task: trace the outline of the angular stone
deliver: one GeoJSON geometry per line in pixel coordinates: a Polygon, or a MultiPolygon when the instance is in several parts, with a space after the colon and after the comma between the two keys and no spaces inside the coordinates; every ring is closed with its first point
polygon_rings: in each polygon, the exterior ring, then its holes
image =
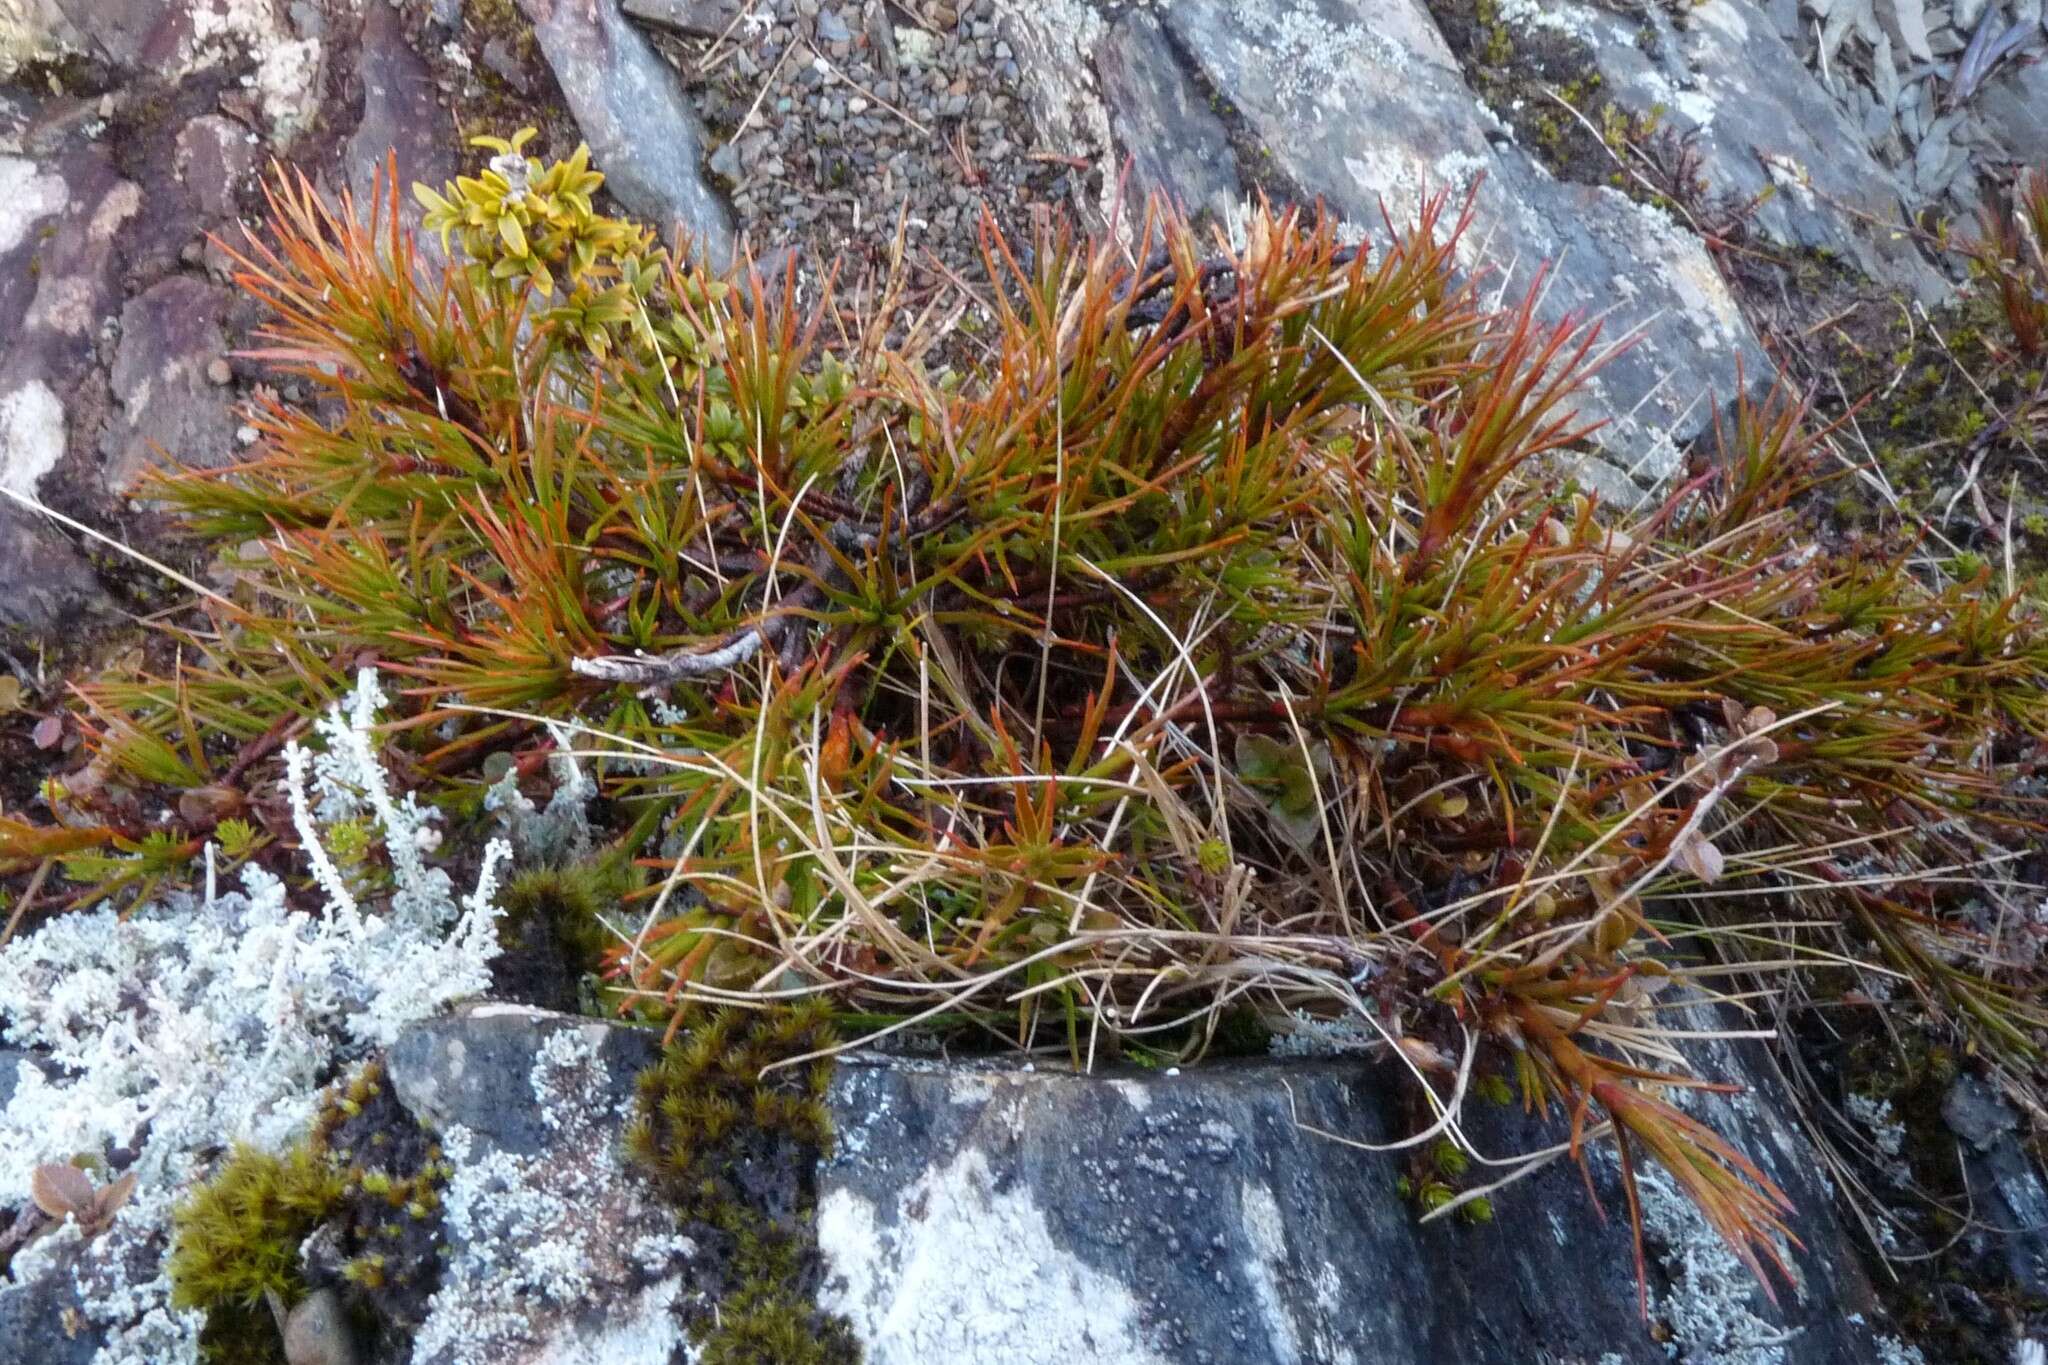
{"type": "Polygon", "coordinates": [[[0,507],[0,634],[21,632],[33,638],[75,629],[106,606],[106,597],[92,568],[55,525],[9,501],[0,507]]]}
{"type": "Polygon", "coordinates": [[[30,268],[31,296],[18,329],[4,339],[4,357],[0,357],[0,392],[29,377],[40,377],[62,397],[93,359],[97,334],[118,303],[121,256],[115,240],[144,209],[141,187],[118,176],[102,148],[71,146],[41,163],[43,172],[56,176],[66,189],[65,211],[36,227],[30,268]]]}
{"type": "Polygon", "coordinates": [[[1133,10],[1116,19],[1094,54],[1098,83],[1120,154],[1131,159],[1138,193],[1161,192],[1176,201],[1183,212],[1223,222],[1245,200],[1226,129],[1181,68],[1158,19],[1149,12],[1133,10]]]}
{"type": "Polygon", "coordinates": [[[235,453],[233,393],[211,382],[207,370],[228,349],[219,321],[229,302],[225,292],[189,276],[172,276],[130,300],[122,312],[122,332],[109,379],[121,412],[101,439],[108,485],[125,491],[145,469],[161,463],[207,466],[222,464],[235,453]]]}
{"type": "Polygon", "coordinates": [[[715,37],[724,32],[737,16],[742,8],[741,0],[624,0],[624,13],[633,18],[695,37],[715,37]]]}
{"type": "Polygon", "coordinates": [[[198,211],[208,219],[223,220],[236,216],[240,184],[256,167],[256,150],[245,127],[219,115],[208,114],[194,119],[179,132],[175,168],[198,211]]]}
{"type": "MultiPolygon", "coordinates": [[[[60,140],[60,145],[34,161],[0,157],[0,216],[0,486],[30,497],[76,446],[90,451],[90,432],[75,431],[68,404],[94,361],[94,342],[118,295],[117,238],[142,206],[139,188],[115,174],[103,148],[60,140]]],[[[38,636],[73,627],[108,604],[90,565],[55,524],[9,501],[0,506],[0,628],[38,636]]]]}
{"type": "MultiPolygon", "coordinates": [[[[548,1142],[548,1130],[522,1083],[543,1041],[571,1021],[568,1017],[520,1006],[485,1003],[443,1020],[406,1029],[388,1051],[387,1064],[397,1097],[416,1118],[441,1128],[459,1125],[482,1135],[494,1149],[523,1154],[539,1153],[548,1142]]],[[[644,1032],[623,1028],[605,1029],[604,1053],[609,1062],[614,1106],[632,1098],[634,1077],[660,1053],[657,1041],[644,1032]]]]}
{"type": "Polygon", "coordinates": [[[1972,102],[1980,124],[2012,163],[2037,168],[2048,168],[2048,63],[2037,61],[2011,62],[1980,89],[1972,102]]]}
{"type": "Polygon", "coordinates": [[[447,1252],[439,1288],[405,1365],[449,1365],[486,1360],[514,1365],[668,1365],[685,1357],[680,1311],[691,1285],[693,1242],[677,1233],[675,1212],[623,1158],[621,1144],[638,1074],[659,1051],[651,1034],[519,1007],[487,1004],[404,1031],[386,1058],[394,1092],[415,1117],[434,1126],[456,1170],[444,1194],[447,1252]]]}
{"type": "Polygon", "coordinates": [[[0,337],[12,336],[20,325],[35,294],[42,267],[36,262],[45,231],[54,225],[51,220],[66,209],[70,191],[62,174],[23,157],[0,156],[0,337]]]}
{"type": "Polygon", "coordinates": [[[519,0],[531,20],[542,51],[591,150],[594,166],[606,175],[606,187],[625,209],[652,224],[667,240],[679,225],[690,236],[692,248],[720,269],[731,259],[734,232],[730,211],[702,176],[704,130],[675,73],[619,8],[619,0],[519,0]]]}
{"type": "Polygon", "coordinates": [[[1698,239],[1659,212],[1638,205],[1610,188],[1560,183],[1499,132],[1473,95],[1421,0],[1325,0],[1316,19],[1216,0],[1183,0],[1165,11],[1167,26],[1214,86],[1240,110],[1286,180],[1369,233],[1388,211],[1395,223],[1412,222],[1426,191],[1476,189],[1477,230],[1462,240],[1463,264],[1495,268],[1491,283],[1515,297],[1548,262],[1538,321],[1601,317],[1605,338],[1637,337],[1576,400],[1583,415],[1609,421],[1594,439],[1605,457],[1578,471],[1610,499],[1629,503],[1677,469],[1680,447],[1710,427],[1715,403],[1732,401],[1740,386],[1767,383],[1773,369],[1698,239]]]}
{"type": "Polygon", "coordinates": [[[44,1271],[27,1280],[0,1280],[0,1360],[48,1365],[91,1365],[101,1344],[98,1333],[85,1324],[82,1299],[70,1268],[77,1259],[74,1248],[71,1255],[60,1255],[44,1271]]]}
{"type": "Polygon", "coordinates": [[[55,0],[57,9],[63,12],[103,57],[117,67],[134,70],[153,64],[161,65],[171,57],[181,36],[190,32],[192,5],[176,0],[55,0]]]}
{"type": "Polygon", "coordinates": [[[44,58],[80,51],[87,42],[58,0],[12,0],[0,12],[6,17],[0,23],[0,74],[11,78],[20,67],[44,58]]]}
{"type": "Polygon", "coordinates": [[[1972,1251],[1995,1259],[2023,1293],[2038,1298],[2048,1294],[2048,1189],[2023,1140],[2021,1118],[1999,1094],[1983,1081],[1967,1074],[1957,1078],[1942,1102],[1944,1123],[1963,1141],[1960,1150],[1976,1216],[1963,1235],[1973,1243],[1972,1251]]]}
{"type": "MultiPolygon", "coordinates": [[[[458,172],[458,160],[440,133],[447,124],[436,97],[431,73],[407,40],[396,10],[385,0],[372,0],[366,9],[359,62],[364,94],[361,118],[346,147],[345,177],[359,212],[367,215],[375,179],[395,159],[397,192],[401,219],[416,228],[422,211],[410,187],[418,181],[438,188],[458,172]]],[[[422,248],[439,258],[440,248],[438,237],[422,238],[422,248]]]]}
{"type": "Polygon", "coordinates": [[[502,36],[494,36],[487,41],[481,54],[483,65],[521,94],[531,94],[533,82],[525,64],[514,51],[511,44],[502,36]]]}

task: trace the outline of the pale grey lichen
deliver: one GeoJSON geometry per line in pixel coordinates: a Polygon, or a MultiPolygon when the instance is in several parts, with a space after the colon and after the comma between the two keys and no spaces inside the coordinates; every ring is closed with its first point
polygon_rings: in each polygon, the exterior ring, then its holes
{"type": "Polygon", "coordinates": [[[1903,1158],[1907,1134],[1904,1125],[1897,1117],[1889,1100],[1851,1093],[1844,1102],[1844,1111],[1851,1120],[1866,1130],[1879,1166],[1890,1179],[1903,1184],[1911,1180],[1910,1172],[1903,1158]]]}
{"type": "Polygon", "coordinates": [[[694,1244],[674,1230],[673,1215],[646,1180],[626,1166],[618,1141],[630,1103],[612,1094],[601,1052],[605,1028],[596,1024],[551,1031],[537,1050],[528,1080],[550,1139],[539,1153],[519,1153],[489,1148],[475,1132],[457,1125],[443,1134],[443,1150],[455,1171],[444,1194],[445,1223],[452,1255],[413,1347],[413,1365],[499,1365],[507,1361],[666,1361],[685,1340],[681,1316],[675,1311],[694,1244]],[[602,1304],[615,1305],[609,1313],[592,1314],[602,1304]]]}
{"type": "Polygon", "coordinates": [[[1926,1358],[1918,1347],[1890,1337],[1880,1336],[1873,1341],[1877,1352],[1876,1365],[1927,1365],[1926,1358]]]}
{"type": "Polygon", "coordinates": [[[1756,1310],[1759,1293],[1750,1271],[1663,1171],[1645,1164],[1636,1169],[1645,1238],[1655,1246],[1669,1286],[1656,1295],[1655,1309],[1672,1333],[1668,1348],[1681,1365],[1785,1365],[1785,1345],[1798,1335],[1798,1329],[1786,1329],[1764,1319],[1756,1310]]]}
{"type": "Polygon", "coordinates": [[[1362,25],[1334,23],[1310,6],[1281,0],[1238,0],[1233,11],[1237,20],[1263,49],[1265,66],[1281,99],[1311,106],[1347,73],[1348,68],[1365,55],[1396,73],[1406,67],[1407,52],[1362,25]]]}
{"type": "Polygon", "coordinates": [[[1272,1055],[1286,1057],[1327,1057],[1382,1052],[1385,1048],[1384,1038],[1352,1018],[1323,1019],[1296,1012],[1271,1037],[1268,1046],[1272,1055]]]}
{"type": "Polygon", "coordinates": [[[820,1307],[848,1318],[872,1359],[912,1361],[972,1361],[980,1365],[1036,1365],[1045,1361],[1117,1361],[1132,1365],[1165,1365],[1165,1359],[1146,1342],[1140,1306],[1128,1286],[1103,1272],[1059,1241],[1026,1183],[995,1180],[984,1152],[969,1147],[942,1164],[935,1162],[886,1209],[845,1188],[823,1192],[816,1215],[819,1246],[833,1270],[819,1296],[820,1307]]]}
{"type": "Polygon", "coordinates": [[[510,769],[485,792],[484,808],[494,815],[523,863],[557,865],[588,855],[591,845],[588,805],[596,795],[596,784],[577,763],[566,734],[551,726],[556,748],[547,759],[555,787],[546,807],[539,807],[519,789],[516,769],[510,769]]]}
{"type": "Polygon", "coordinates": [[[369,735],[382,696],[367,669],[347,702],[318,724],[326,752],[290,748],[285,786],[304,851],[327,903],[319,915],[295,908],[282,881],[251,865],[240,891],[218,892],[209,851],[204,886],[173,891],[123,917],[110,907],[65,915],[0,950],[0,1037],[34,1052],[50,1069],[26,1066],[0,1118],[0,1203],[25,1203],[35,1165],[131,1150],[138,1186],[107,1232],[79,1248],[74,1226],[15,1258],[10,1276],[25,1283],[71,1258],[87,1315],[106,1336],[95,1365],[169,1365],[197,1359],[198,1314],[172,1312],[161,1264],[171,1208],[217,1153],[236,1140],[274,1149],[293,1141],[310,1123],[318,1088],[343,1064],[389,1042],[400,1028],[486,986],[495,940],[494,871],[509,850],[492,843],[474,892],[459,899],[445,870],[427,865],[420,851],[430,812],[392,795],[369,735]],[[329,810],[368,813],[391,855],[394,886],[385,894],[349,883],[324,849],[309,782],[329,810]]]}

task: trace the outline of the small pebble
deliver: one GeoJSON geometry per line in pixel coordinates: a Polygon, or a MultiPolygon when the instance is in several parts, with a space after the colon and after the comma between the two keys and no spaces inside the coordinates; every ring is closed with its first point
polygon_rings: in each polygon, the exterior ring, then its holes
{"type": "Polygon", "coordinates": [[[233,380],[233,371],[228,361],[223,358],[215,358],[207,364],[206,373],[208,378],[214,385],[226,385],[233,380]]]}

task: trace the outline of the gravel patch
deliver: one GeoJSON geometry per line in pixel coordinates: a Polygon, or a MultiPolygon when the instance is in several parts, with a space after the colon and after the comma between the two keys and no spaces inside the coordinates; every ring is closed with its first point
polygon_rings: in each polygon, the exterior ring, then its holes
{"type": "Polygon", "coordinates": [[[993,0],[907,6],[876,0],[759,0],[743,7],[715,0],[636,0],[631,7],[675,66],[711,132],[710,166],[757,258],[769,263],[796,248],[813,264],[840,258],[855,266],[885,262],[901,216],[912,288],[940,284],[950,273],[971,282],[985,278],[977,230],[985,209],[1019,245],[1038,214],[1093,202],[1101,171],[1038,147],[1021,90],[1019,62],[993,0]]]}

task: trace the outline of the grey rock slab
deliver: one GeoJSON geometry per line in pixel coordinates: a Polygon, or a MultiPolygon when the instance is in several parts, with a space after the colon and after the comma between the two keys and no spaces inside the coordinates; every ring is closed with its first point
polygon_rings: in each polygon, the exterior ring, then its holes
{"type": "Polygon", "coordinates": [[[688,1358],[679,1309],[687,1301],[694,1244],[676,1232],[676,1214],[624,1160],[621,1147],[637,1074],[658,1052],[657,1042],[644,1032],[513,1006],[485,1004],[404,1030],[386,1058],[394,1093],[416,1118],[435,1127],[454,1172],[444,1193],[446,1253],[441,1283],[405,1365],[450,1365],[487,1360],[499,1365],[673,1365],[688,1358]]]}
{"type": "Polygon", "coordinates": [[[1114,21],[1095,54],[1097,80],[1119,151],[1131,159],[1139,193],[1164,193],[1185,213],[1224,221],[1245,199],[1225,127],[1181,68],[1159,19],[1147,11],[1130,11],[1114,21]]]}
{"type": "Polygon", "coordinates": [[[1661,108],[1660,126],[1693,138],[1709,193],[1742,202],[1766,194],[1750,223],[1766,240],[1784,248],[1835,252],[1881,283],[1906,289],[1931,304],[1947,294],[1948,282],[1916,250],[1909,234],[1890,226],[1902,222],[1902,191],[1896,177],[1871,154],[1862,132],[1806,65],[1799,49],[1754,4],[1711,0],[1688,8],[1682,27],[1653,5],[1638,19],[1580,0],[1558,0],[1533,21],[1560,29],[1590,46],[1590,62],[1603,78],[1602,94],[1640,116],[1661,108]]]}
{"type": "Polygon", "coordinates": [[[27,1279],[0,1280],[0,1360],[47,1365],[90,1365],[103,1342],[99,1333],[90,1328],[74,1330],[84,1322],[83,1301],[73,1271],[80,1258],[75,1247],[54,1258],[27,1279]]]}
{"type": "Polygon", "coordinates": [[[97,146],[70,146],[39,162],[41,174],[54,176],[65,188],[63,211],[35,224],[29,276],[33,288],[16,330],[0,340],[0,396],[31,376],[43,379],[61,397],[93,359],[97,335],[118,306],[121,258],[117,240],[144,212],[142,188],[116,174],[106,153],[97,146]]]}
{"type": "Polygon", "coordinates": [[[619,0],[519,0],[578,125],[591,148],[594,166],[606,175],[606,187],[625,209],[652,224],[667,239],[679,225],[690,237],[693,248],[719,269],[731,260],[734,227],[729,209],[703,178],[704,130],[675,73],[619,8],[619,0]]]}
{"type": "Polygon", "coordinates": [[[246,127],[215,113],[196,117],[179,132],[176,146],[175,169],[198,211],[208,220],[223,221],[237,215],[239,189],[257,165],[257,150],[246,127]]]}
{"type": "Polygon", "coordinates": [[[1978,92],[1971,103],[1979,123],[2010,161],[2036,168],[2048,167],[2048,61],[2010,63],[1978,92]]]}
{"type": "Polygon", "coordinates": [[[236,454],[232,388],[216,381],[217,367],[229,348],[219,322],[231,302],[226,292],[191,276],[172,276],[130,299],[121,313],[121,337],[108,378],[120,412],[101,439],[106,479],[116,489],[128,489],[143,471],[156,464],[217,466],[236,454]]]}
{"type": "Polygon", "coordinates": [[[533,86],[532,76],[509,42],[502,36],[493,36],[486,43],[481,54],[482,63],[520,94],[530,94],[533,86]]]}
{"type": "MultiPolygon", "coordinates": [[[[1348,1362],[1352,1365],[1550,1361],[1643,1365],[1672,1358],[1638,1315],[1630,1244],[1611,1162],[1593,1164],[1608,1221],[1594,1209],[1571,1162],[1556,1162],[1495,1197],[1493,1223],[1421,1225],[1397,1188],[1401,1158],[1347,1147],[1310,1129],[1383,1144],[1410,1131],[1402,1077],[1358,1061],[1287,1060],[1090,1077],[1055,1071],[856,1057],[842,1061],[831,1091],[838,1146],[820,1172],[819,1240],[832,1264],[824,1304],[851,1318],[873,1365],[952,1360],[1008,1365],[1090,1360],[1159,1365],[1205,1362],[1348,1362]]],[[[1652,1316],[1691,1323],[1682,1360],[1744,1359],[1697,1320],[1722,1314],[1733,1328],[1783,1340],[1775,1365],[1846,1365],[1878,1359],[1875,1306],[1810,1160],[1777,1172],[1800,1207],[1802,1291],[1781,1291],[1783,1318],[1740,1278],[1699,1279],[1692,1270],[1718,1255],[1712,1235],[1684,1205],[1651,1205],[1652,1316]]],[[[1471,1132],[1483,1150],[1502,1155],[1554,1143],[1559,1135],[1510,1113],[1475,1118],[1471,1132]]]]}
{"type": "Polygon", "coordinates": [[[163,63],[171,57],[181,37],[190,31],[193,6],[189,0],[55,0],[57,9],[66,16],[99,54],[116,66],[132,71],[163,63]]]}
{"type": "MultiPolygon", "coordinates": [[[[550,1035],[576,1021],[561,1015],[517,1005],[485,1003],[444,1019],[406,1029],[389,1049],[386,1062],[398,1098],[416,1118],[442,1129],[459,1125],[484,1137],[494,1149],[528,1155],[544,1150],[550,1134],[525,1082],[541,1045],[550,1035]]],[[[627,1028],[602,1029],[614,1106],[631,1099],[634,1076],[658,1055],[659,1046],[649,1034],[627,1028]]]]}
{"type": "MultiPolygon", "coordinates": [[[[140,187],[116,174],[103,148],[63,139],[34,160],[0,156],[0,232],[0,484],[23,496],[35,496],[44,478],[71,456],[92,459],[91,432],[76,430],[69,404],[95,362],[95,342],[119,301],[120,236],[143,208],[140,187]]],[[[39,635],[70,627],[109,605],[89,565],[57,526],[9,501],[0,506],[0,628],[39,635]]]]}
{"type": "MultiPolygon", "coordinates": [[[[53,232],[61,215],[66,213],[71,198],[69,184],[60,169],[20,156],[0,156],[0,337],[12,337],[22,323],[36,292],[43,268],[39,259],[46,235],[53,232]]],[[[6,477],[5,469],[0,469],[0,480],[6,477]]]]}
{"type": "Polygon", "coordinates": [[[1310,11],[1294,0],[1275,7],[1248,7],[1225,0],[1182,0],[1165,11],[1165,24],[1215,87],[1235,103],[1282,174],[1308,202],[1318,199],[1362,230],[1378,226],[1384,208],[1395,223],[1412,222],[1426,191],[1477,189],[1477,229],[1460,243],[1463,265],[1490,265],[1511,299],[1550,264],[1537,314],[1541,322],[1600,317],[1605,338],[1634,336],[1638,344],[1612,359],[1577,403],[1583,415],[1610,421],[1594,439],[1605,456],[1579,472],[1611,499],[1630,500],[1676,471],[1681,446],[1710,427],[1715,404],[1733,401],[1740,385],[1767,384],[1773,369],[1698,239],[1667,217],[1606,188],[1560,183],[1511,140],[1465,86],[1458,65],[1420,0],[1322,0],[1310,11]]]}
{"type": "Polygon", "coordinates": [[[87,617],[103,612],[110,604],[90,564],[53,524],[9,501],[0,506],[0,640],[17,631],[32,637],[48,637],[79,627],[87,617]]]}
{"type": "MultiPolygon", "coordinates": [[[[1884,1357],[1885,1325],[1819,1169],[1754,1042],[1717,1039],[1698,1048],[1703,1073],[1752,1085],[1751,1094],[1695,1096],[1686,1105],[1754,1158],[1796,1205],[1795,1285],[1781,1285],[1775,1308],[1654,1166],[1643,1175],[1651,1316],[1667,1343],[1639,1316],[1631,1244],[1612,1155],[1596,1152],[1590,1168],[1603,1216],[1571,1160],[1554,1161],[1495,1195],[1493,1222],[1420,1224],[1399,1187],[1405,1161],[1336,1140],[1386,1144],[1408,1135],[1416,1119],[1406,1076],[1356,1057],[1222,1062],[1176,1071],[1117,1071],[1091,1076],[1009,1060],[954,1062],[856,1053],[841,1060],[827,1094],[837,1142],[817,1172],[819,1241],[829,1267],[820,1305],[850,1318],[871,1365],[972,1361],[979,1365],[1399,1365],[1438,1360],[1495,1365],[1541,1360],[1618,1365],[1745,1359],[1777,1365],[1861,1365],[1884,1357]]],[[[459,1171],[448,1198],[458,1239],[449,1263],[458,1288],[500,1256],[565,1263],[560,1240],[608,1263],[576,1313],[533,1313],[532,1295],[513,1294],[528,1334],[492,1360],[666,1362],[674,1340],[662,1331],[691,1291],[690,1248],[673,1244],[658,1273],[624,1255],[668,1225],[653,1192],[618,1170],[617,1136],[629,1119],[633,1077],[659,1054],[651,1033],[489,1002],[404,1030],[386,1061],[400,1103],[439,1131],[459,1171]],[[639,1324],[601,1356],[586,1354],[592,1322],[639,1324]],[[539,1230],[508,1213],[477,1222],[476,1201],[542,1218],[539,1230]],[[481,1260],[469,1238],[495,1239],[481,1260]]],[[[1563,1123],[1474,1102],[1465,1131],[1481,1151],[1504,1158],[1559,1141],[1563,1123]]],[[[1677,1027],[1706,1030],[1717,1021],[1695,1008],[1677,1027]]],[[[502,1333],[505,1322],[486,1313],[467,1330],[502,1333]]]]}

